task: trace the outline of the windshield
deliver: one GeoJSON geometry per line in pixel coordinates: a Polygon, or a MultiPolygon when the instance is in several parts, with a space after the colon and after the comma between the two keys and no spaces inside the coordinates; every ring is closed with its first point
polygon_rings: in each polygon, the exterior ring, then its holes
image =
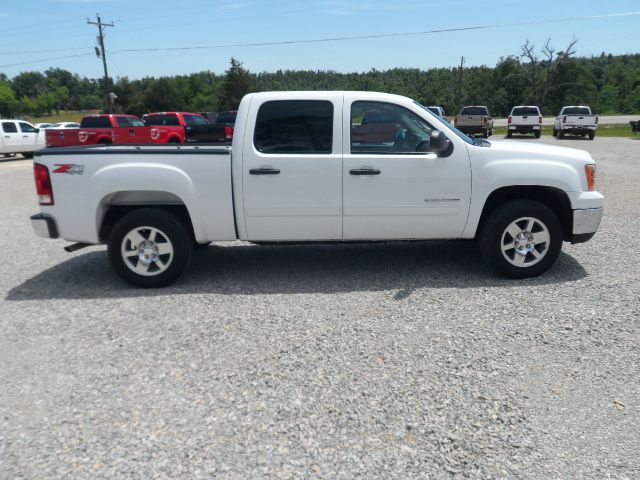
{"type": "MultiPolygon", "coordinates": [[[[473,137],[470,137],[463,133],[441,117],[436,117],[442,122],[455,134],[463,140],[468,143],[474,145],[480,145],[473,137]]],[[[413,102],[420,107],[433,115],[435,115],[428,108],[415,101],[413,102]]]]}

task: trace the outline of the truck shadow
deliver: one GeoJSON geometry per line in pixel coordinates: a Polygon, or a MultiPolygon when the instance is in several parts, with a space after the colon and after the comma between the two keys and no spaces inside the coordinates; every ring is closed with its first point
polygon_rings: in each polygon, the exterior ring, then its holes
{"type": "Polygon", "coordinates": [[[480,260],[473,241],[433,241],[428,242],[396,242],[369,244],[335,244],[291,246],[257,246],[237,243],[230,246],[212,246],[195,252],[193,264],[176,284],[167,288],[146,290],[132,287],[121,280],[111,271],[105,251],[95,251],[78,255],[41,273],[10,290],[6,299],[10,301],[57,299],[82,299],[140,297],[151,297],[160,295],[205,293],[231,295],[329,293],[342,293],[356,291],[390,291],[397,300],[407,298],[414,290],[424,288],[502,287],[513,288],[569,282],[586,277],[588,272],[570,255],[562,253],[557,264],[543,276],[522,281],[503,279],[492,274],[480,260]]]}

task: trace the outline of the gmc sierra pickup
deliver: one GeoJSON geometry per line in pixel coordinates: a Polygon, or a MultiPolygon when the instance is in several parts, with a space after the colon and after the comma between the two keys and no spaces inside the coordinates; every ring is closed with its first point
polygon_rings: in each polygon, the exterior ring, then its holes
{"type": "Polygon", "coordinates": [[[129,283],[144,287],[164,286],[177,279],[188,266],[196,244],[237,239],[255,242],[357,241],[476,238],[482,255],[495,270],[508,277],[521,278],[542,274],[555,263],[564,241],[577,243],[589,240],[598,228],[603,211],[603,196],[595,190],[595,162],[586,151],[518,142],[492,142],[469,138],[410,98],[373,92],[271,92],[246,95],[240,105],[232,147],[151,145],[145,146],[99,146],[40,151],[34,164],[36,188],[41,212],[30,218],[34,229],[41,236],[79,242],[66,248],[69,252],[90,244],[107,244],[108,257],[114,270],[129,283]],[[366,115],[387,119],[385,125],[397,125],[393,137],[377,134],[378,123],[362,123],[366,115]]]}
{"type": "Polygon", "coordinates": [[[587,135],[590,140],[594,140],[598,122],[598,117],[592,114],[590,107],[586,106],[564,106],[554,121],[553,135],[560,139],[564,138],[565,134],[579,135],[583,137],[587,135]]]}

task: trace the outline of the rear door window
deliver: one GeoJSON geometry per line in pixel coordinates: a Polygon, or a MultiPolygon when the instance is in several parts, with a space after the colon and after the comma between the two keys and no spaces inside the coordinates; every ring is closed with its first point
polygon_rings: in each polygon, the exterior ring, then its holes
{"type": "Polygon", "coordinates": [[[260,152],[270,154],[327,154],[332,152],[333,132],[333,118],[334,110],[332,102],[321,100],[285,100],[283,101],[270,101],[261,105],[258,112],[254,136],[254,146],[260,152]]]}
{"type": "Polygon", "coordinates": [[[13,122],[2,122],[2,128],[4,133],[17,133],[17,128],[15,123],[13,122]]]}

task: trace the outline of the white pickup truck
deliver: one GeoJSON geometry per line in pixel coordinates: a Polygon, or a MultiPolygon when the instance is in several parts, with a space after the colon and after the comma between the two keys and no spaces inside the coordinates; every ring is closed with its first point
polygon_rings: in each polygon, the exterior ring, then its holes
{"type": "Polygon", "coordinates": [[[0,119],[0,155],[10,155],[21,154],[26,158],[32,158],[35,152],[45,147],[45,138],[44,131],[37,128],[27,121],[18,120],[0,119]]]}
{"type": "Polygon", "coordinates": [[[47,149],[38,154],[34,164],[36,188],[42,212],[30,218],[34,229],[41,236],[79,242],[66,248],[69,252],[90,244],[106,244],[110,262],[117,273],[130,283],[147,288],[170,284],[186,269],[196,245],[238,239],[257,243],[290,242],[452,239],[476,239],[486,261],[501,274],[518,279],[541,274],[555,263],[564,240],[577,243],[589,240],[598,228],[603,211],[603,196],[594,189],[596,163],[586,151],[515,142],[490,142],[467,137],[411,99],[389,94],[365,92],[273,92],[249,94],[241,100],[232,147],[147,145],[78,147],[47,149]]]}
{"type": "Polygon", "coordinates": [[[578,135],[584,137],[588,135],[589,139],[593,140],[595,136],[598,122],[598,117],[592,114],[590,107],[586,106],[564,106],[554,121],[553,135],[561,139],[567,134],[578,135]]]}
{"type": "Polygon", "coordinates": [[[507,137],[511,138],[514,133],[518,134],[533,133],[536,138],[540,138],[542,129],[542,122],[543,118],[539,109],[537,106],[514,106],[508,117],[508,130],[507,137]]]}

